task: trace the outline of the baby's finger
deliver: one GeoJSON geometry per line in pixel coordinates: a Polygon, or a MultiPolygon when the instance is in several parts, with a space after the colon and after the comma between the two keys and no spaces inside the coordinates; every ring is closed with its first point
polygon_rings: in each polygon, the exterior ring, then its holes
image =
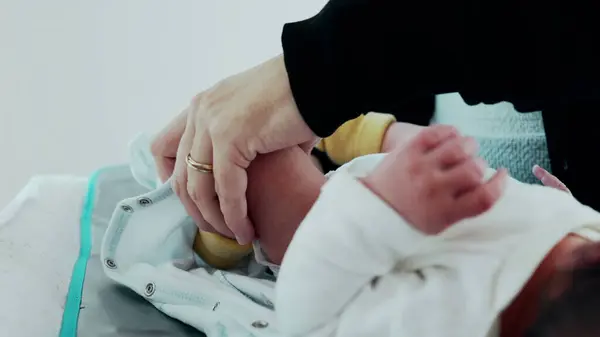
{"type": "Polygon", "coordinates": [[[427,152],[437,147],[443,142],[447,140],[455,137],[459,134],[457,129],[451,126],[441,124],[428,127],[424,129],[414,139],[409,146],[414,151],[421,153],[427,152]]]}
{"type": "Polygon", "coordinates": [[[508,174],[505,169],[499,169],[491,179],[468,192],[465,193],[457,197],[454,208],[455,212],[453,221],[459,221],[465,218],[477,216],[485,212],[491,208],[501,196],[504,191],[508,174]]]}
{"type": "Polygon", "coordinates": [[[487,166],[486,162],[480,158],[470,158],[455,166],[448,170],[443,172],[442,177],[443,182],[450,193],[453,193],[452,197],[457,197],[468,192],[473,189],[481,185],[483,181],[485,170],[487,166]]]}
{"type": "Polygon", "coordinates": [[[570,191],[565,184],[560,181],[557,177],[553,175],[543,168],[535,164],[532,171],[535,177],[540,180],[543,185],[546,186],[551,187],[570,193],[570,191]]]}
{"type": "Polygon", "coordinates": [[[431,160],[435,161],[437,167],[444,169],[450,168],[454,166],[462,163],[466,160],[471,158],[478,152],[478,144],[472,137],[455,137],[444,142],[434,149],[428,154],[431,158],[431,160]]]}

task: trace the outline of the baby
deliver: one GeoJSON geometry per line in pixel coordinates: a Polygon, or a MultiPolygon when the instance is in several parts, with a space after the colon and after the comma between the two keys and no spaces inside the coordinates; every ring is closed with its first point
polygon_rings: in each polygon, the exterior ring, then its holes
{"type": "MultiPolygon", "coordinates": [[[[403,146],[424,127],[407,123],[396,123],[393,115],[371,112],[343,124],[335,133],[319,142],[311,154],[312,161],[322,172],[332,171],[349,162],[355,158],[369,154],[389,152],[398,146],[403,146]]],[[[238,265],[246,256],[252,252],[252,245],[238,245],[236,241],[214,233],[200,232],[195,241],[194,246],[196,251],[209,265],[222,269],[229,269],[238,265]]],[[[542,168],[536,165],[533,170],[534,176],[545,185],[564,190],[568,190],[561,182],[542,168]]],[[[506,152],[502,147],[496,151],[506,152]]],[[[472,140],[469,145],[474,146],[472,140]]],[[[164,175],[163,180],[169,178],[164,175]]],[[[521,172],[521,176],[525,173],[521,172]]]]}
{"type": "MultiPolygon", "coordinates": [[[[474,216],[488,209],[499,196],[505,175],[505,171],[500,171],[494,179],[482,184],[485,163],[476,157],[477,147],[473,139],[459,136],[454,128],[446,126],[435,126],[427,129],[416,142],[420,142],[431,154],[432,160],[440,160],[444,175],[432,181],[430,171],[429,163],[421,163],[419,158],[403,158],[411,155],[400,146],[391,156],[403,155],[401,165],[385,163],[363,180],[364,184],[373,187],[375,193],[388,202],[395,204],[400,208],[407,208],[406,212],[401,212],[406,217],[418,217],[421,221],[435,224],[423,226],[435,226],[439,223],[446,226],[465,217],[474,216]],[[406,176],[414,165],[415,170],[423,173],[422,182],[406,176]],[[424,193],[431,193],[420,197],[416,195],[423,188],[433,189],[424,193]],[[404,186],[405,194],[396,190],[397,184],[404,186]],[[436,193],[445,194],[438,199],[436,193]],[[435,182],[438,186],[432,186],[435,182]]],[[[262,156],[250,166],[248,195],[250,216],[255,224],[263,250],[273,263],[279,264],[298,226],[317,199],[326,178],[297,148],[262,156]]],[[[405,124],[404,129],[411,128],[420,131],[421,127],[405,124]]],[[[400,144],[409,141],[405,139],[400,144]]]]}
{"type": "MultiPolygon", "coordinates": [[[[393,115],[381,113],[371,112],[348,121],[338,128],[335,133],[319,142],[311,154],[311,160],[321,171],[328,170],[333,170],[355,158],[369,154],[389,152],[396,147],[406,143],[420,131],[422,127],[407,123],[396,123],[393,115]]],[[[194,243],[194,249],[208,265],[221,269],[230,269],[236,267],[248,255],[252,252],[252,245],[240,245],[234,240],[216,233],[199,231],[194,243]]],[[[167,176],[161,178],[166,181],[167,176]]],[[[189,214],[195,214],[192,210],[189,214]]]]}
{"type": "Polygon", "coordinates": [[[426,129],[406,146],[398,148],[387,156],[363,157],[343,167],[328,180],[314,166],[308,156],[297,147],[258,157],[249,168],[248,208],[264,252],[273,263],[283,263],[277,283],[277,312],[282,330],[293,335],[326,336],[494,336],[598,336],[600,326],[595,316],[600,304],[597,288],[600,284],[600,244],[595,244],[600,226],[600,215],[562,191],[507,181],[505,171],[497,171],[491,179],[483,180],[487,168],[476,156],[476,147],[470,139],[460,136],[452,127],[437,126],[426,129]]]}

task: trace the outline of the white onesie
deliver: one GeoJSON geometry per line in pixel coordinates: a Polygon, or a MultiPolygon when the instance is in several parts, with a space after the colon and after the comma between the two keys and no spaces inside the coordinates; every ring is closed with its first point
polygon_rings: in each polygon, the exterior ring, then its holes
{"type": "Polygon", "coordinates": [[[575,232],[592,240],[599,240],[600,213],[580,204],[569,194],[546,187],[523,184],[511,179],[503,195],[491,210],[480,216],[459,222],[437,236],[426,236],[415,230],[385,203],[360,183],[355,177],[366,175],[385,155],[374,155],[360,158],[339,170],[326,184],[319,198],[297,231],[283,261],[276,287],[276,303],[278,323],[283,333],[300,336],[366,336],[475,337],[498,336],[497,317],[521,289],[546,254],[568,233],[575,232]]]}

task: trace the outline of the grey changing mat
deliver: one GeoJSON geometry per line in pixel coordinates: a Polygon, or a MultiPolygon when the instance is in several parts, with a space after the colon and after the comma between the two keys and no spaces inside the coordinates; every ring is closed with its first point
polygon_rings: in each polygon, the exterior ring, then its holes
{"type": "Polygon", "coordinates": [[[100,254],[101,242],[116,205],[121,200],[145,193],[149,191],[135,181],[128,166],[121,166],[101,169],[90,180],[89,189],[83,211],[81,223],[81,254],[74,269],[62,323],[60,337],[103,337],[107,336],[130,337],[161,336],[186,337],[197,337],[206,336],[202,332],[169,317],[158,310],[144,299],[125,287],[116,284],[104,275],[100,254]]]}

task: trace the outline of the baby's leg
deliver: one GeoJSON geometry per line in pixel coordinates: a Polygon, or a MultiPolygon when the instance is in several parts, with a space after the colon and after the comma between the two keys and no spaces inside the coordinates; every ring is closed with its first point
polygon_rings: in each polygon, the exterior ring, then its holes
{"type": "Polygon", "coordinates": [[[248,170],[248,187],[247,194],[249,215],[253,223],[262,248],[272,263],[280,264],[291,240],[297,228],[318,197],[321,187],[325,181],[324,175],[316,168],[310,157],[298,147],[294,147],[268,154],[260,155],[253,161],[248,170]]]}

